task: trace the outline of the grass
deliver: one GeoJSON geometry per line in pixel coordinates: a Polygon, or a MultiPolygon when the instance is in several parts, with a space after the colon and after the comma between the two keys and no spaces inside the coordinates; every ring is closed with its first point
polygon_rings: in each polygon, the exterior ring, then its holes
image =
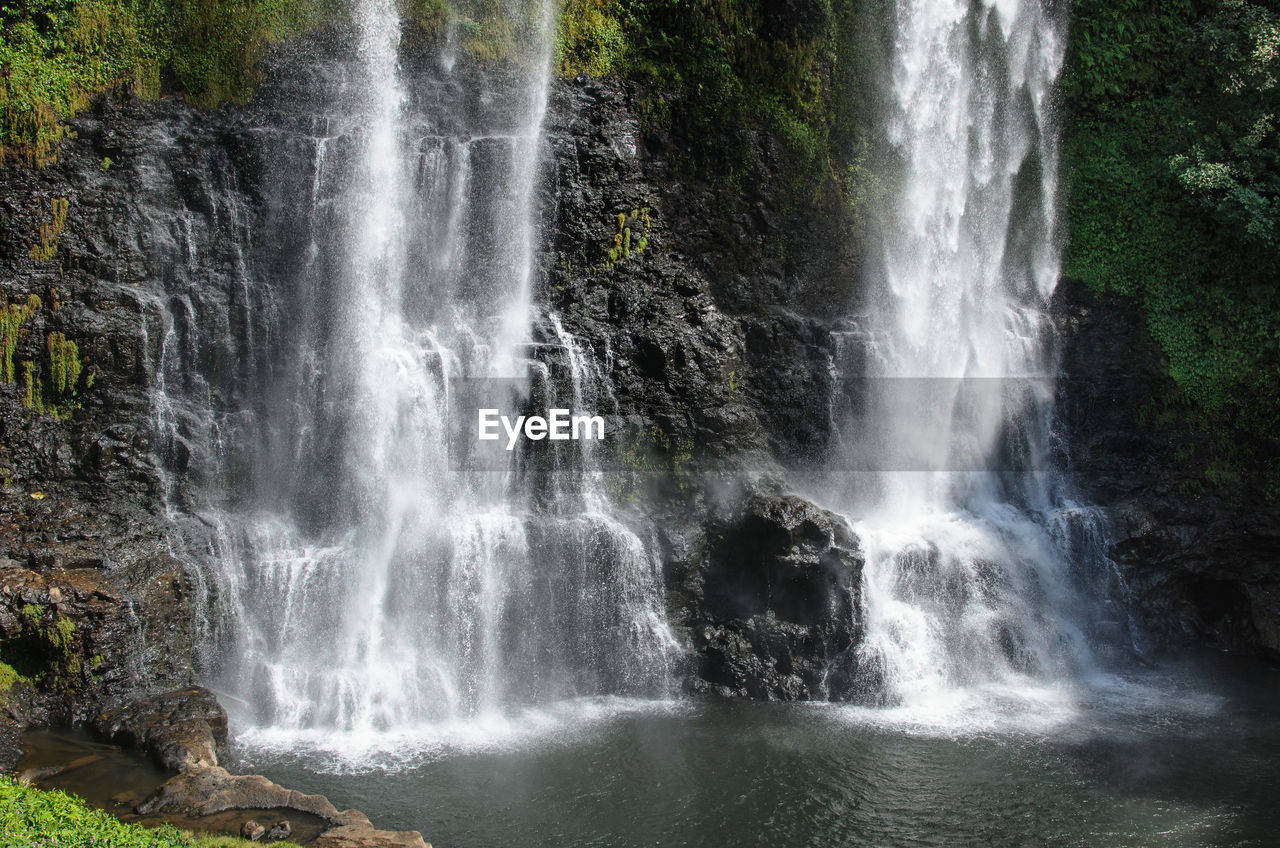
{"type": "Polygon", "coordinates": [[[6,776],[0,778],[0,848],[246,848],[256,844],[234,837],[220,836],[200,837],[167,825],[155,829],[120,822],[108,813],[90,808],[80,799],[60,791],[47,791],[20,784],[6,776]]]}

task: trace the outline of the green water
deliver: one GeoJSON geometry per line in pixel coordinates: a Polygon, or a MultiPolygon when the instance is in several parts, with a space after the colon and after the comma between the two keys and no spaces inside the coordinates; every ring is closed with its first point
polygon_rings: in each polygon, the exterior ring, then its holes
{"type": "Polygon", "coordinates": [[[510,726],[456,728],[433,739],[412,733],[374,739],[315,737],[307,741],[250,730],[240,746],[243,764],[293,788],[328,794],[338,805],[360,807],[382,827],[419,829],[438,848],[496,848],[500,846],[754,846],[937,845],[1227,846],[1280,844],[1280,815],[1274,810],[1280,784],[1280,673],[1274,667],[1218,665],[1212,675],[1183,669],[1107,678],[1086,689],[971,694],[936,710],[888,713],[825,705],[597,702],[569,705],[510,726]]]}

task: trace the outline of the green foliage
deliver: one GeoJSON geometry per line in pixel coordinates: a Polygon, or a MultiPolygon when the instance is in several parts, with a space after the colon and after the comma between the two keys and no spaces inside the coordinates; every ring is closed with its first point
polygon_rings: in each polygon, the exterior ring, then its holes
{"type": "Polygon", "coordinates": [[[164,68],[172,74],[176,89],[185,94],[197,105],[212,106],[228,101],[241,102],[249,97],[260,78],[258,63],[269,44],[319,25],[326,19],[327,5],[304,0],[148,0],[143,16],[154,34],[155,48],[164,68]]]}
{"type": "Polygon", "coordinates": [[[86,105],[94,93],[118,88],[146,98],[157,97],[164,88],[183,93],[200,106],[246,99],[258,80],[257,64],[268,43],[303,31],[322,23],[328,5],[322,0],[24,0],[0,7],[0,67],[4,68],[0,97],[0,150],[17,154],[35,166],[49,161],[65,131],[62,121],[86,105]]]}
{"type": "Polygon", "coordinates": [[[1263,470],[1280,480],[1280,291],[1274,273],[1280,262],[1275,218],[1280,194],[1280,151],[1274,126],[1280,41],[1274,9],[1238,1],[1149,3],[1141,0],[1077,0],[1064,91],[1072,118],[1065,158],[1073,181],[1068,220],[1071,236],[1066,272],[1096,288],[1130,295],[1142,306],[1152,335],[1167,358],[1171,385],[1163,406],[1176,411],[1185,428],[1210,434],[1198,460],[1211,484],[1234,482],[1243,470],[1263,470]]]}
{"type": "Polygon", "coordinates": [[[39,225],[37,235],[38,241],[29,250],[29,256],[33,261],[44,262],[53,260],[56,255],[58,239],[65,227],[69,203],[67,197],[56,197],[51,199],[51,220],[47,223],[39,225]]]}
{"type": "Polygon", "coordinates": [[[1181,130],[1186,137],[1186,150],[1172,157],[1169,165],[1180,183],[1211,216],[1234,231],[1280,248],[1280,146],[1277,142],[1277,111],[1280,107],[1280,17],[1262,7],[1237,0],[1224,0],[1214,14],[1192,27],[1191,50],[1203,60],[1193,65],[1183,84],[1187,101],[1211,104],[1210,108],[1189,113],[1181,130]]]}
{"type": "Polygon", "coordinates": [[[2,376],[5,383],[13,383],[15,378],[14,355],[24,326],[39,310],[41,303],[39,296],[31,294],[24,304],[6,304],[0,311],[0,350],[3,356],[0,366],[2,376]]]}
{"type": "Polygon", "coordinates": [[[431,38],[438,37],[444,30],[450,18],[450,9],[445,0],[398,0],[397,6],[404,26],[411,34],[431,38]]]}
{"type": "Polygon", "coordinates": [[[19,783],[7,776],[0,776],[0,848],[239,848],[256,844],[233,837],[197,837],[168,825],[153,829],[134,824],[123,824],[108,813],[91,808],[80,799],[60,791],[45,791],[19,783]]]}
{"type": "Polygon", "coordinates": [[[842,159],[849,136],[853,134],[858,100],[868,81],[857,50],[852,50],[856,16],[870,1],[834,4],[824,0],[796,15],[759,0],[568,0],[560,19],[557,43],[557,71],[563,75],[622,75],[642,83],[647,92],[639,104],[641,115],[651,130],[671,133],[689,144],[679,163],[701,175],[739,188],[754,144],[746,133],[765,129],[787,146],[789,164],[810,188],[825,179],[843,180],[847,169],[832,166],[832,158],[842,159]]]}
{"type": "Polygon", "coordinates": [[[607,76],[624,68],[627,40],[615,11],[617,7],[614,0],[566,0],[559,17],[555,59],[557,73],[562,76],[574,76],[581,74],[597,77],[607,76]]]}
{"type": "Polygon", "coordinates": [[[620,454],[623,470],[616,479],[613,495],[620,502],[630,502],[660,497],[682,499],[691,497],[695,492],[694,480],[689,466],[693,456],[694,444],[691,438],[672,439],[661,427],[654,425],[638,437],[625,440],[622,444],[620,454]]]}
{"type": "Polygon", "coordinates": [[[20,153],[31,164],[47,162],[65,131],[60,121],[85,105],[93,93],[116,85],[152,97],[158,90],[158,65],[153,44],[145,35],[141,3],[136,0],[26,0],[0,6],[0,67],[4,68],[0,97],[0,148],[20,153]]]}

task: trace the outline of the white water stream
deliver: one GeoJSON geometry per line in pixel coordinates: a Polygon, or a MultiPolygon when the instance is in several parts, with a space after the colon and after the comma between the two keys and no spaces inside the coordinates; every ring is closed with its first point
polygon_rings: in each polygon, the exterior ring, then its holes
{"type": "Polygon", "coordinates": [[[859,328],[869,350],[862,413],[844,422],[841,445],[831,463],[844,471],[818,495],[849,516],[866,554],[863,590],[867,632],[858,656],[867,699],[926,722],[986,721],[970,713],[1010,707],[1041,711],[1070,696],[1068,684],[1092,666],[1087,636],[1078,625],[1088,606],[1075,587],[1089,568],[1104,567],[1097,515],[1072,503],[1068,487],[1049,459],[1056,352],[1047,309],[1060,272],[1058,219],[1058,141],[1051,92],[1063,61],[1065,42],[1063,11],[1042,0],[903,0],[897,3],[884,132],[898,181],[879,214],[882,255],[863,284],[872,292],[859,328]]]}

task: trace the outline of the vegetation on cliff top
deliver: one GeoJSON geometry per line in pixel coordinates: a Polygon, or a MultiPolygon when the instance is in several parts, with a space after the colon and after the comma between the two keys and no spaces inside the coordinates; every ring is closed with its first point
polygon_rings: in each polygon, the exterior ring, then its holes
{"type": "MultiPolygon", "coordinates": [[[[641,105],[647,124],[679,138],[680,161],[710,178],[735,183],[744,176],[750,143],[742,130],[770,130],[785,143],[796,173],[843,185],[852,200],[860,144],[854,118],[866,87],[865,52],[874,48],[874,39],[854,37],[862,20],[880,0],[801,0],[785,5],[756,0],[564,0],[556,36],[556,70],[563,75],[627,76],[648,88],[641,105]]],[[[174,91],[203,106],[247,99],[258,79],[258,63],[269,43],[333,21],[341,0],[0,0],[0,147],[38,164],[50,158],[65,130],[62,122],[102,90],[121,89],[146,98],[174,91]]],[[[539,3],[526,3],[524,18],[492,0],[400,0],[410,36],[440,37],[450,21],[461,46],[480,60],[519,56],[518,44],[527,43],[539,3]]]]}
{"type": "Polygon", "coordinates": [[[687,166],[704,176],[736,186],[744,175],[752,140],[742,131],[763,130],[775,134],[786,146],[790,167],[813,188],[827,181],[839,184],[853,203],[865,186],[860,156],[866,145],[859,120],[878,45],[863,29],[865,22],[884,16],[878,0],[798,0],[792,3],[771,3],[766,0],[567,0],[561,13],[556,62],[558,74],[619,75],[641,82],[646,90],[639,106],[649,128],[671,133],[679,141],[687,166]]]}
{"type": "MultiPolygon", "coordinates": [[[[1069,117],[1065,165],[1072,188],[1067,272],[1096,288],[1133,296],[1166,357],[1174,389],[1163,406],[1217,435],[1214,456],[1205,459],[1211,477],[1227,482],[1245,468],[1265,467],[1280,480],[1280,243],[1280,2],[1270,0],[1077,0],[1071,11],[1071,37],[1063,90],[1069,117]]],[[[814,197],[835,187],[855,209],[873,189],[859,117],[885,46],[874,27],[890,13],[881,0],[564,0],[556,35],[555,69],[562,75],[623,76],[641,84],[640,109],[648,131],[669,139],[675,159],[693,173],[741,188],[753,154],[752,131],[770,132],[783,143],[796,185],[814,197]]],[[[258,61],[269,43],[329,22],[342,0],[0,0],[0,148],[38,163],[48,159],[65,130],[62,122],[97,92],[118,87],[148,98],[172,90],[203,106],[246,99],[257,80],[258,61]]],[[[534,20],[512,21],[493,0],[400,0],[414,31],[438,38],[451,20],[464,48],[483,61],[509,55],[534,20]]],[[[57,248],[52,229],[31,254],[39,260],[57,248]]]]}
{"type": "Polygon", "coordinates": [[[90,808],[80,799],[59,791],[45,791],[21,784],[6,776],[0,776],[0,848],[140,848],[236,848],[256,844],[231,837],[198,837],[167,825],[154,829],[120,822],[108,813],[90,808]]]}
{"type": "Polygon", "coordinates": [[[183,93],[200,105],[214,105],[227,100],[243,100],[257,81],[257,62],[269,42],[306,30],[320,20],[325,5],[307,0],[0,0],[0,150],[20,154],[31,164],[40,164],[50,158],[65,130],[62,121],[87,104],[92,95],[108,89],[123,89],[144,97],[155,97],[163,90],[183,93]]]}
{"type": "Polygon", "coordinates": [[[1280,121],[1280,5],[1274,0],[1076,0],[1064,92],[1070,117],[1066,166],[1072,185],[1067,273],[1098,289],[1131,295],[1144,311],[1150,331],[1168,361],[1172,390],[1154,406],[1155,414],[1211,435],[1210,449],[1195,457],[1212,483],[1233,482],[1250,470],[1265,470],[1273,488],[1280,477],[1280,121]]]}

